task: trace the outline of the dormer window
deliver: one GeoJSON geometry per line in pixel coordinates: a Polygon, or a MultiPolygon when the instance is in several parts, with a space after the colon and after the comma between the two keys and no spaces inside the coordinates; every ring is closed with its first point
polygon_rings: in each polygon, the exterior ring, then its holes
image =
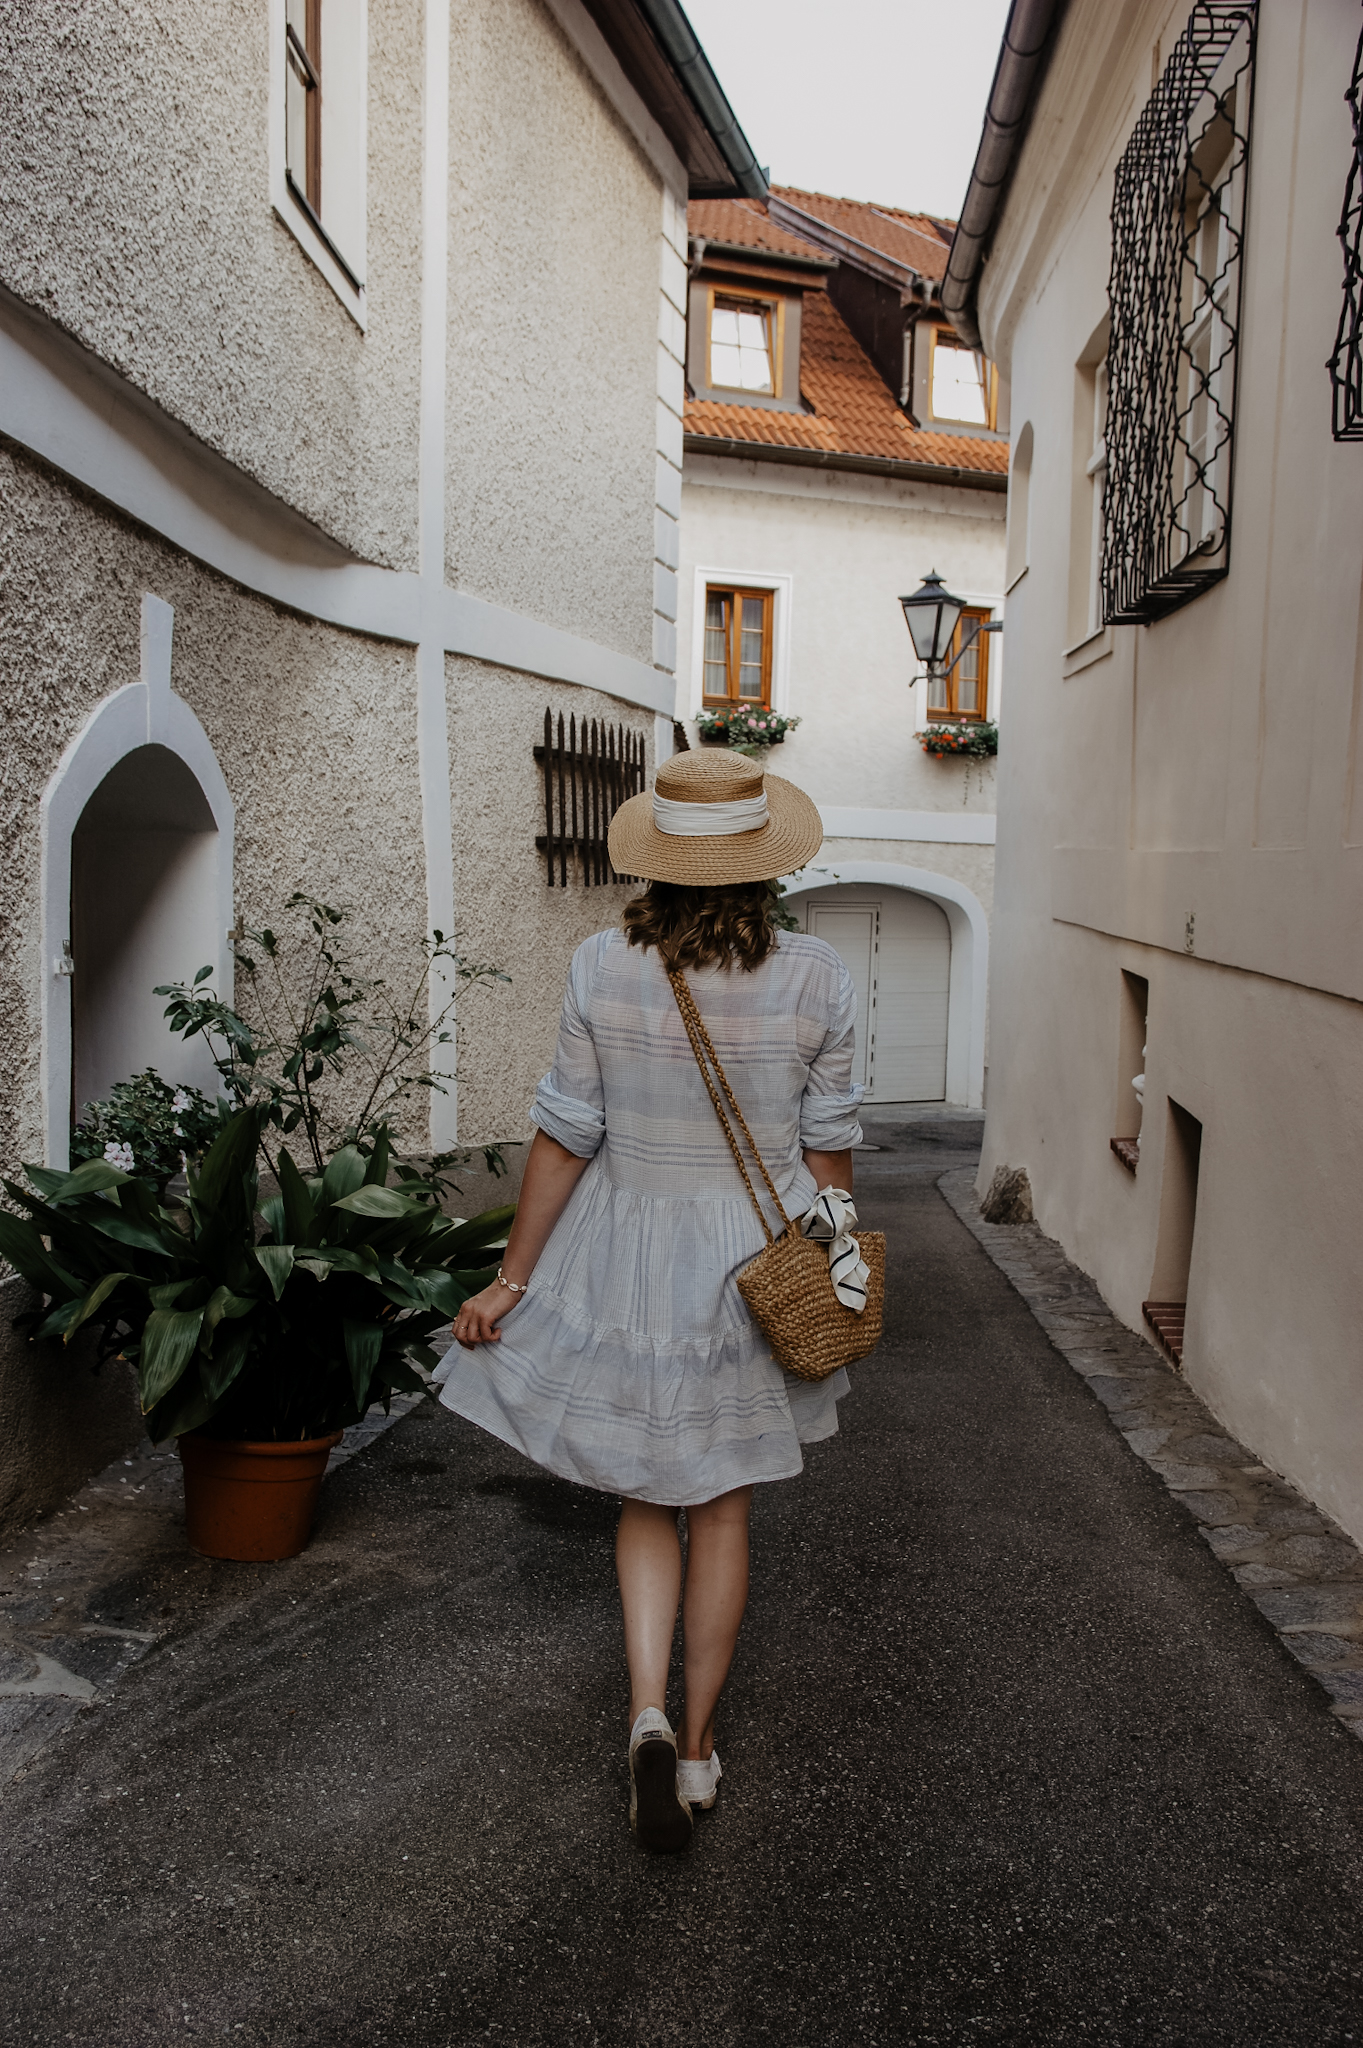
{"type": "Polygon", "coordinates": [[[710,385],[769,395],[775,391],[773,332],[776,322],[776,307],[754,299],[715,296],[710,320],[710,385]]]}
{"type": "Polygon", "coordinates": [[[996,405],[996,373],[980,352],[966,347],[952,329],[938,326],[933,330],[929,381],[931,418],[948,422],[994,429],[996,405]]]}

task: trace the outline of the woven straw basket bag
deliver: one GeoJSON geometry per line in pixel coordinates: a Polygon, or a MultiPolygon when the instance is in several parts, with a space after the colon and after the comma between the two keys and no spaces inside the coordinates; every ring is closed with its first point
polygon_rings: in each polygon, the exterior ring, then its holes
{"type": "Polygon", "coordinates": [[[842,1305],[834,1292],[826,1246],[805,1237],[788,1217],[744,1119],[683,975],[671,972],[669,978],[696,1061],[767,1239],[767,1246],[738,1276],[738,1288],[780,1365],[803,1380],[819,1381],[872,1352],[880,1340],[883,1318],[885,1234],[862,1230],[855,1234],[868,1274],[866,1307],[859,1313],[842,1305]],[[720,1092],[721,1088],[785,1227],[781,1237],[774,1237],[753,1187],[720,1092]]]}

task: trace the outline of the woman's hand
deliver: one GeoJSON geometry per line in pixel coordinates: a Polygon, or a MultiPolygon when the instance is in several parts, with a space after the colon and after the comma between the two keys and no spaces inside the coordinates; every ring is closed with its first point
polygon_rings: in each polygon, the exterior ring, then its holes
{"type": "Polygon", "coordinates": [[[500,1341],[499,1322],[521,1298],[521,1294],[499,1282],[495,1282],[464,1302],[453,1326],[454,1337],[463,1348],[472,1348],[480,1343],[500,1341]]]}

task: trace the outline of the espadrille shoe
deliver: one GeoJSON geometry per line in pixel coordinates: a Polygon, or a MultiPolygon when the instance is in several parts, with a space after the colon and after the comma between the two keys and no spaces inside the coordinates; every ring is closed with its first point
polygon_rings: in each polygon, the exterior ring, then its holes
{"type": "Polygon", "coordinates": [[[692,1830],[691,1807],[679,1787],[675,1735],[664,1713],[656,1708],[646,1708],[637,1718],[630,1735],[629,1764],[631,1790],[630,1825],[642,1847],[659,1852],[677,1852],[689,1846],[692,1830]]]}
{"type": "Polygon", "coordinates": [[[679,1790],[693,1808],[712,1809],[716,1803],[718,1782],[722,1775],[722,1768],[716,1751],[707,1760],[678,1759],[677,1780],[679,1790]]]}

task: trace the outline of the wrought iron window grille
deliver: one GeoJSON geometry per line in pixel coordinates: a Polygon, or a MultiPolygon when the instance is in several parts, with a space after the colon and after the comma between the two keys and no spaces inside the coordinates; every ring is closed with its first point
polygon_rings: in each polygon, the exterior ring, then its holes
{"type": "Polygon", "coordinates": [[[617,874],[610,863],[607,839],[610,822],[620,805],[646,787],[645,742],[643,733],[593,719],[578,726],[575,716],[558,715],[556,729],[551,709],[545,709],[543,743],[532,750],[542,772],[545,831],[535,839],[536,849],[546,855],[548,886],[568,887],[570,873],[589,887],[636,881],[636,877],[617,874]]]}
{"type": "Polygon", "coordinates": [[[1114,185],[1104,481],[1099,576],[1103,623],[1153,623],[1226,576],[1229,567],[1234,412],[1257,5],[1254,0],[1204,0],[1194,8],[1117,166],[1114,185]]]}
{"type": "Polygon", "coordinates": [[[1333,394],[1333,435],[1336,441],[1363,440],[1363,110],[1359,107],[1363,86],[1363,34],[1359,37],[1351,83],[1345,95],[1351,111],[1353,130],[1353,151],[1346,180],[1343,208],[1338,233],[1344,256],[1343,301],[1334,351],[1328,362],[1333,394]]]}

